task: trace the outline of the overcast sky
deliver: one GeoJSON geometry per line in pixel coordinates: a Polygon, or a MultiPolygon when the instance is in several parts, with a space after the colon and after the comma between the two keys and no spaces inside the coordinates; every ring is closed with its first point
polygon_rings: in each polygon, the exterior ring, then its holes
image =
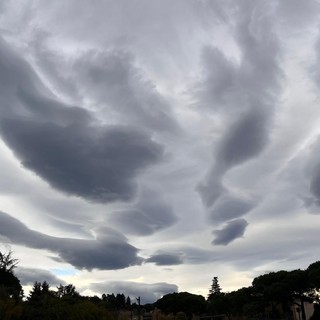
{"type": "Polygon", "coordinates": [[[62,283],[73,283],[82,294],[123,293],[132,297],[140,295],[142,303],[153,302],[164,294],[176,291],[185,291],[206,296],[213,277],[218,276],[222,290],[227,291],[250,285],[254,276],[274,270],[302,268],[319,259],[320,197],[320,47],[319,2],[314,0],[113,0],[81,0],[55,1],[33,0],[0,0],[0,251],[12,250],[20,261],[17,273],[27,290],[34,281],[48,281],[53,287],[62,283]]]}

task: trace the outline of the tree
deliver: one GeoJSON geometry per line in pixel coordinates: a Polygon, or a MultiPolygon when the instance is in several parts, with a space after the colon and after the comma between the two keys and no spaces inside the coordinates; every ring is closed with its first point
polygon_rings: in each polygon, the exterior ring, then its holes
{"type": "Polygon", "coordinates": [[[126,307],[129,308],[131,307],[131,300],[129,296],[126,298],[126,307]]]}
{"type": "Polygon", "coordinates": [[[12,255],[12,251],[10,250],[7,254],[5,253],[0,252],[0,270],[2,270],[5,272],[13,273],[13,269],[15,268],[18,263],[18,259],[13,258],[12,255]]]}
{"type": "Polygon", "coordinates": [[[76,290],[75,286],[71,284],[65,285],[65,286],[61,284],[57,288],[56,296],[59,298],[75,298],[79,297],[79,293],[76,290]]]}
{"type": "Polygon", "coordinates": [[[209,293],[208,298],[209,298],[214,295],[218,295],[221,294],[222,291],[220,286],[219,284],[218,277],[213,277],[212,284],[211,283],[211,288],[209,289],[209,293]]]}
{"type": "Polygon", "coordinates": [[[311,288],[315,290],[315,291],[319,291],[320,289],[320,261],[318,261],[309,265],[309,266],[306,271],[307,271],[308,280],[311,288]]]}
{"type": "Polygon", "coordinates": [[[15,275],[13,271],[16,266],[18,262],[18,260],[13,258],[12,256],[12,252],[10,250],[8,254],[0,252],[0,288],[2,288],[3,294],[5,293],[6,294],[8,298],[16,298],[14,299],[22,298],[23,294],[23,290],[19,280],[15,275]]]}
{"type": "Polygon", "coordinates": [[[179,312],[184,312],[188,318],[191,318],[192,314],[198,314],[204,312],[206,308],[205,298],[200,295],[196,295],[186,292],[182,292],[178,293],[173,293],[165,295],[155,303],[155,306],[165,313],[172,313],[176,314],[179,312]]]}
{"type": "Polygon", "coordinates": [[[22,313],[21,300],[23,296],[23,290],[19,279],[15,275],[13,271],[17,264],[19,260],[12,258],[12,253],[10,250],[9,253],[4,253],[0,252],[0,319],[19,319],[22,313]]]}

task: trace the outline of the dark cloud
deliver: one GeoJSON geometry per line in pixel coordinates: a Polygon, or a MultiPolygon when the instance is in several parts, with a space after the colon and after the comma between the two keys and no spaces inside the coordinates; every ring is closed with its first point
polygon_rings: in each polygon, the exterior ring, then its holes
{"type": "Polygon", "coordinates": [[[89,200],[104,202],[118,200],[129,200],[133,196],[135,188],[133,178],[147,166],[160,160],[163,154],[162,148],[142,133],[128,128],[118,127],[97,128],[74,125],[64,127],[51,123],[42,123],[12,119],[2,119],[0,130],[3,138],[21,161],[24,166],[42,177],[54,187],[69,194],[79,196],[89,200]]]}
{"type": "Polygon", "coordinates": [[[210,220],[213,222],[222,222],[230,220],[241,217],[252,209],[254,205],[253,203],[247,200],[241,199],[228,194],[224,194],[217,200],[212,209],[210,213],[210,220]]]}
{"type": "MultiPolygon", "coordinates": [[[[2,102],[11,95],[15,94],[19,88],[23,88],[29,91],[35,91],[40,84],[38,79],[32,69],[15,51],[11,49],[9,45],[0,36],[0,84],[1,100],[2,102]]],[[[1,108],[5,112],[5,107],[2,103],[1,108]]],[[[17,108],[17,106],[13,105],[12,108],[17,108]]]]}
{"type": "Polygon", "coordinates": [[[85,125],[91,120],[91,116],[89,112],[84,109],[79,107],[71,106],[67,105],[56,100],[39,94],[35,92],[32,93],[25,91],[20,87],[17,92],[17,96],[24,107],[26,111],[30,113],[29,117],[34,118],[41,122],[51,122],[56,123],[62,125],[70,125],[75,123],[85,125]]]}
{"type": "Polygon", "coordinates": [[[215,230],[214,232],[215,238],[212,242],[212,244],[217,245],[226,245],[238,238],[243,236],[245,230],[248,225],[247,221],[244,219],[237,219],[231,221],[227,223],[225,227],[219,230],[215,230]]]}
{"type": "Polygon", "coordinates": [[[222,182],[225,174],[228,170],[258,157],[268,144],[273,122],[273,113],[281,91],[282,71],[280,67],[280,50],[278,38],[276,32],[272,32],[274,27],[272,23],[273,19],[274,9],[271,4],[257,4],[251,1],[236,4],[241,14],[237,15],[236,28],[234,40],[236,49],[232,58],[227,58],[219,49],[207,48],[203,50],[203,63],[205,71],[197,97],[198,104],[212,105],[213,114],[217,115],[225,125],[219,142],[215,144],[214,154],[215,158],[209,169],[205,180],[199,184],[197,188],[205,207],[210,208],[225,190],[222,182]]]}
{"type": "Polygon", "coordinates": [[[222,139],[218,148],[215,164],[207,176],[206,181],[199,184],[197,188],[202,198],[203,203],[208,207],[212,206],[225,189],[222,184],[221,180],[225,172],[229,169],[253,158],[259,155],[267,144],[269,139],[269,133],[270,131],[268,118],[264,112],[259,109],[253,109],[243,115],[241,119],[237,119],[231,126],[222,139]]]}
{"type": "Polygon", "coordinates": [[[159,254],[152,255],[152,256],[144,261],[147,263],[153,263],[159,266],[167,266],[178,265],[183,263],[183,260],[181,256],[172,254],[163,253],[159,253],[159,254]]]}
{"type": "MultiPolygon", "coordinates": [[[[132,127],[116,126],[100,127],[93,123],[93,116],[87,111],[81,108],[67,105],[61,102],[45,87],[26,61],[20,58],[17,53],[12,51],[5,42],[0,41],[0,82],[4,84],[1,88],[5,92],[1,97],[3,111],[0,116],[0,127],[2,138],[20,160],[24,166],[43,178],[53,187],[72,195],[99,202],[105,202],[117,200],[130,200],[134,194],[135,188],[134,177],[148,166],[159,161],[162,157],[163,153],[162,147],[150,139],[147,135],[132,127]]],[[[114,78],[115,83],[118,78],[114,74],[109,80],[114,78]]],[[[119,77],[127,70],[121,70],[119,77]]],[[[110,68],[118,68],[111,63],[110,68]]],[[[157,114],[155,118],[160,119],[157,114]]]]}
{"type": "Polygon", "coordinates": [[[59,101],[55,95],[44,85],[30,65],[0,37],[0,99],[1,103],[0,105],[1,111],[0,118],[8,117],[13,118],[20,117],[36,121],[45,122],[52,122],[64,125],[72,123],[86,123],[91,120],[91,116],[89,112],[82,108],[68,105],[59,101]]]}
{"type": "Polygon", "coordinates": [[[113,282],[95,283],[90,286],[94,291],[98,291],[102,294],[120,293],[124,293],[126,296],[130,296],[134,303],[136,297],[141,297],[141,304],[152,303],[156,301],[164,295],[169,293],[178,292],[178,287],[174,284],[163,283],[165,282],[149,284],[133,282],[129,281],[111,281],[113,282]]]}
{"type": "Polygon", "coordinates": [[[223,164],[226,168],[230,168],[238,164],[240,164],[258,155],[264,148],[268,141],[268,134],[270,130],[265,112],[254,109],[244,115],[241,119],[236,121],[231,127],[224,137],[221,143],[220,149],[218,153],[218,162],[223,164]]]}
{"type": "Polygon", "coordinates": [[[57,277],[49,271],[41,269],[33,268],[25,268],[19,267],[15,272],[20,280],[22,285],[33,285],[36,281],[38,282],[42,282],[46,281],[51,286],[58,286],[61,284],[65,285],[65,281],[57,277]]]}
{"type": "Polygon", "coordinates": [[[58,254],[57,260],[67,262],[77,268],[90,270],[95,269],[104,269],[109,270],[120,269],[135,265],[141,264],[142,260],[138,255],[138,249],[129,244],[124,236],[114,230],[107,228],[101,228],[96,231],[96,239],[80,239],[60,238],[46,235],[40,232],[31,230],[16,219],[0,211],[0,235],[9,239],[12,243],[26,246],[31,248],[40,249],[45,249],[58,254]]]}

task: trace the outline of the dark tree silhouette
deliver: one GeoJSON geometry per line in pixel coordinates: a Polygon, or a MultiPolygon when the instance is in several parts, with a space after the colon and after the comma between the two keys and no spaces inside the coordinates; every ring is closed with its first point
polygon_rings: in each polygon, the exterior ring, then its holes
{"type": "Polygon", "coordinates": [[[14,272],[14,268],[15,268],[19,260],[12,258],[12,250],[7,253],[8,254],[0,252],[0,288],[2,288],[2,294],[7,295],[8,298],[13,298],[17,299],[22,298],[23,294],[23,290],[19,279],[15,276],[14,272]]]}
{"type": "Polygon", "coordinates": [[[219,284],[218,277],[213,277],[212,283],[210,288],[209,290],[209,294],[208,298],[209,297],[213,295],[217,295],[221,294],[222,291],[220,286],[219,284]]]}

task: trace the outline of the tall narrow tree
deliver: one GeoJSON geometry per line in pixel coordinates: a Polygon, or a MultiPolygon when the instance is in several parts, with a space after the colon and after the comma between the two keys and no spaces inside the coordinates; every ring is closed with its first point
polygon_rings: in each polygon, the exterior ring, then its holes
{"type": "Polygon", "coordinates": [[[208,298],[213,296],[216,295],[220,295],[221,293],[221,288],[219,284],[218,277],[213,277],[211,286],[209,290],[209,293],[208,298]]]}

